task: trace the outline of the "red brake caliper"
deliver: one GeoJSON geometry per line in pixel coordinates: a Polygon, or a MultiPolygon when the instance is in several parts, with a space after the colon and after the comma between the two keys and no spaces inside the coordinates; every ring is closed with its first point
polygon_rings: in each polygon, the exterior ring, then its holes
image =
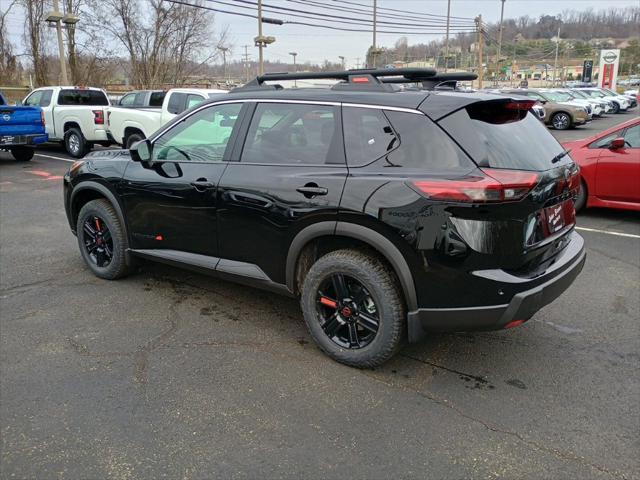
{"type": "Polygon", "coordinates": [[[99,231],[101,230],[99,218],[97,217],[95,217],[95,224],[98,232],[99,231]]]}
{"type": "Polygon", "coordinates": [[[321,297],[320,299],[320,303],[326,306],[333,308],[337,308],[338,306],[337,302],[334,301],[326,297],[321,297]]]}

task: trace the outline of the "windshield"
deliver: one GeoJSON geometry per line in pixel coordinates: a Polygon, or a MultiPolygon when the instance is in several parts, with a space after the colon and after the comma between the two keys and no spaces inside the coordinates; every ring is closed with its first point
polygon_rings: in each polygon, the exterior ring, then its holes
{"type": "Polygon", "coordinates": [[[565,92],[551,91],[549,92],[545,92],[545,95],[555,102],[565,102],[573,100],[573,97],[569,94],[565,92]]]}
{"type": "Polygon", "coordinates": [[[543,171],[572,161],[568,155],[555,165],[550,161],[564,150],[543,124],[531,113],[523,110],[508,109],[505,102],[480,102],[458,111],[444,118],[439,123],[467,152],[480,167],[484,167],[538,171],[543,171]]]}

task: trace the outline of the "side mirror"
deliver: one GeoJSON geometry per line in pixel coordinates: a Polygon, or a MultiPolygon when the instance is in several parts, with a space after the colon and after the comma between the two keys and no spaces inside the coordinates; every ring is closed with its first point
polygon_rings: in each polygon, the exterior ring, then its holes
{"type": "Polygon", "coordinates": [[[614,150],[623,149],[625,146],[625,141],[623,137],[619,137],[612,140],[609,145],[609,149],[614,150]]]}
{"type": "Polygon", "coordinates": [[[539,100],[540,103],[544,105],[545,104],[547,103],[547,100],[539,100]]]}
{"type": "Polygon", "coordinates": [[[133,144],[130,150],[131,156],[133,161],[140,162],[150,162],[152,154],[152,147],[151,142],[147,139],[143,139],[133,144]]]}

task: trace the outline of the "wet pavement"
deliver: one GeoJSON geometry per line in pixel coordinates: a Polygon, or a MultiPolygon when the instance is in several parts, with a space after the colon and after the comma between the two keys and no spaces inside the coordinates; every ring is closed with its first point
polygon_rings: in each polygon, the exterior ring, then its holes
{"type": "MultiPolygon", "coordinates": [[[[640,214],[590,209],[577,220],[588,249],[587,266],[569,290],[522,327],[506,331],[471,334],[433,335],[420,344],[408,346],[383,368],[360,371],[332,362],[310,342],[297,301],[161,265],[145,263],[136,274],[114,283],[95,278],[84,266],[64,214],[60,178],[70,163],[42,156],[21,164],[0,152],[0,478],[8,478],[466,478],[640,478],[640,377],[640,214]]],[[[65,158],[59,149],[46,149],[40,154],[65,158]]]]}

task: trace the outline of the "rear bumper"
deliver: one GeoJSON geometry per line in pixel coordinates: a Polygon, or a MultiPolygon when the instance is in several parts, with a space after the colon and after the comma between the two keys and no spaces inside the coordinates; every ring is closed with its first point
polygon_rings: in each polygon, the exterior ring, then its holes
{"type": "Polygon", "coordinates": [[[514,295],[509,303],[489,306],[457,308],[442,308],[434,309],[422,308],[408,313],[408,337],[410,342],[418,341],[429,332],[442,332],[488,330],[496,330],[504,328],[507,324],[515,320],[528,320],[539,310],[560,296],[573,282],[582,269],[586,259],[586,254],[583,238],[574,232],[572,241],[567,247],[553,267],[545,276],[551,278],[540,283],[538,278],[528,282],[504,272],[500,281],[504,284],[515,283],[525,283],[525,289],[514,295]],[[528,289],[526,283],[535,284],[528,289]]]}
{"type": "Polygon", "coordinates": [[[0,147],[25,146],[32,146],[44,143],[48,141],[48,136],[45,132],[45,134],[12,135],[0,135],[0,147]]]}

